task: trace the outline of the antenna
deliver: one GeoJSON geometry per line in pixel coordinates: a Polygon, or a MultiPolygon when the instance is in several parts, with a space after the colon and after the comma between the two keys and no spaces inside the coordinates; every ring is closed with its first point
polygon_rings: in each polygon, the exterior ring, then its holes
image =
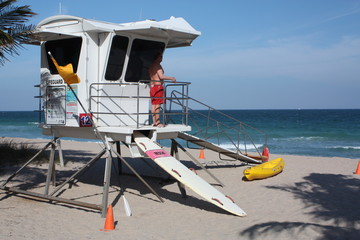
{"type": "Polygon", "coordinates": [[[63,14],[62,13],[62,6],[60,1],[59,3],[59,15],[63,14]]]}
{"type": "Polygon", "coordinates": [[[141,7],[139,17],[139,21],[143,20],[142,19],[142,9],[141,7]]]}

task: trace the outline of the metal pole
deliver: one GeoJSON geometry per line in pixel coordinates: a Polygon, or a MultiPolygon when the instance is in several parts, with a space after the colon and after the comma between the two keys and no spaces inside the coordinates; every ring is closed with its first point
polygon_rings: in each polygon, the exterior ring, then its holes
{"type": "Polygon", "coordinates": [[[67,199],[57,197],[46,195],[41,194],[27,191],[14,188],[4,187],[0,187],[0,189],[7,191],[30,196],[34,197],[48,200],[52,201],[61,202],[73,205],[78,206],[84,207],[97,210],[101,210],[101,206],[93,204],[83,202],[67,199]]]}
{"type": "Polygon", "coordinates": [[[205,168],[201,162],[200,162],[195,158],[183,147],[175,140],[173,139],[171,139],[172,141],[173,142],[182,149],[183,153],[184,152],[195,162],[205,171],[216,181],[223,187],[225,186],[221,181],[212,174],[209,170],[205,168]]]}
{"type": "MultiPolygon", "coordinates": [[[[118,170],[118,174],[121,175],[122,173],[122,165],[121,160],[117,157],[118,170]]],[[[120,141],[116,141],[116,148],[117,154],[118,152],[121,156],[121,150],[120,141]]]]}
{"type": "Polygon", "coordinates": [[[48,169],[46,182],[45,191],[44,195],[48,195],[49,191],[50,182],[54,173],[54,169],[55,161],[54,163],[55,155],[55,144],[52,144],[51,152],[50,155],[50,159],[48,169]]]}
{"type": "Polygon", "coordinates": [[[101,215],[104,219],[106,216],[108,201],[108,197],[110,184],[111,178],[111,169],[112,159],[111,152],[108,148],[106,151],[107,155],[106,160],[104,178],[103,194],[102,203],[102,213],[101,215]]]}
{"type": "Polygon", "coordinates": [[[57,192],[65,185],[71,181],[74,180],[75,177],[84,172],[85,169],[90,167],[92,165],[98,160],[102,157],[106,150],[104,149],[102,149],[96,157],[91,160],[81,168],[64,182],[57,187],[57,188],[52,191],[50,195],[54,195],[57,192]]]}
{"type": "Polygon", "coordinates": [[[60,162],[60,166],[63,167],[64,167],[64,163],[62,151],[61,142],[60,138],[59,137],[56,141],[57,146],[58,150],[59,158],[60,162]]]}
{"type": "Polygon", "coordinates": [[[139,113],[140,105],[139,100],[140,102],[139,92],[140,92],[139,88],[139,84],[137,84],[137,117],[136,115],[137,121],[137,128],[139,128],[139,113]]]}
{"type": "Polygon", "coordinates": [[[46,150],[51,144],[54,144],[54,140],[52,140],[52,141],[46,144],[46,146],[45,146],[27,162],[19,169],[8,178],[5,182],[6,183],[3,183],[1,187],[3,187],[13,178],[28,165],[35,159],[36,159],[36,157],[46,150]]]}
{"type": "Polygon", "coordinates": [[[131,165],[123,158],[121,157],[119,153],[118,153],[112,149],[112,153],[113,151],[122,162],[123,163],[132,171],[135,176],[139,178],[139,179],[153,194],[157,196],[157,197],[161,202],[165,202],[164,201],[160,196],[160,195],[156,193],[156,192],[142,177],[137,173],[135,169],[133,169],[131,165]]]}
{"type": "MultiPolygon", "coordinates": [[[[177,145],[175,141],[172,141],[171,148],[171,152],[170,150],[171,155],[175,157],[178,161],[179,159],[179,155],[177,145]]],[[[183,198],[187,198],[187,196],[185,186],[184,184],[178,181],[177,180],[177,184],[183,198]]]]}

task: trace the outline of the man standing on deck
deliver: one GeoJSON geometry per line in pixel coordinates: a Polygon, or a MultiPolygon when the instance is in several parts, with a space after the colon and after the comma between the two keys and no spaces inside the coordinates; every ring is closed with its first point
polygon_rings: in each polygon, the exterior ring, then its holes
{"type": "Polygon", "coordinates": [[[163,56],[162,52],[158,52],[155,56],[154,62],[150,65],[149,70],[149,74],[151,82],[150,94],[152,106],[151,110],[153,122],[153,126],[162,127],[164,127],[160,120],[160,109],[162,103],[163,105],[164,101],[164,94],[163,81],[166,80],[171,80],[175,83],[177,78],[164,75],[164,71],[161,65],[160,64],[162,61],[162,56],[163,56]]]}

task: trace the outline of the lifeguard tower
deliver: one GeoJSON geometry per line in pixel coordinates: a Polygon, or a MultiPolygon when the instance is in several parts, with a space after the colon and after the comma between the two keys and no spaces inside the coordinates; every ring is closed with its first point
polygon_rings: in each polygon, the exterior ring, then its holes
{"type": "MultiPolygon", "coordinates": [[[[182,184],[188,186],[207,200],[233,214],[241,216],[246,215],[238,206],[183,166],[179,161],[174,162],[178,146],[183,147],[174,139],[179,138],[191,143],[217,152],[223,156],[248,163],[260,163],[264,158],[257,148],[258,157],[251,156],[239,148],[239,141],[234,141],[235,150],[228,150],[210,141],[210,138],[199,137],[189,133],[192,129],[189,123],[190,113],[195,113],[194,109],[190,108],[189,103],[194,102],[209,111],[226,115],[188,96],[189,83],[185,82],[170,83],[165,81],[165,101],[161,116],[166,126],[162,128],[153,127],[149,119],[150,102],[149,91],[150,85],[148,69],[156,54],[170,48],[189,46],[201,34],[182,18],[172,17],[168,20],[160,21],[149,20],[122,24],[117,24],[64,15],[59,15],[47,18],[38,24],[34,36],[41,48],[41,80],[39,85],[41,102],[41,110],[44,114],[44,121],[40,126],[44,134],[54,138],[46,147],[52,147],[45,191],[43,195],[6,188],[5,184],[18,173],[10,177],[1,188],[16,192],[101,210],[103,217],[106,212],[112,159],[111,152],[135,173],[162,202],[161,198],[125,160],[117,149],[113,148],[113,143],[122,143],[129,147],[132,157],[149,157],[157,164],[182,184]],[[99,139],[104,143],[104,149],[85,166],[90,165],[106,153],[106,164],[102,205],[85,204],[55,197],[55,193],[69,181],[62,184],[49,193],[51,180],[55,174],[54,153],[56,146],[60,147],[58,140],[63,137],[90,139],[99,139]],[[71,64],[80,81],[79,83],[68,85],[59,74],[49,55],[50,53],[60,66],[71,64]],[[172,139],[171,155],[166,153],[156,142],[162,139],[172,139]]],[[[245,123],[238,122],[240,130],[230,126],[229,131],[238,131],[254,145],[253,139],[248,137],[245,123]]],[[[202,136],[209,129],[209,125],[205,131],[198,132],[202,136]]],[[[213,120],[208,114],[207,121],[213,120]]],[[[75,179],[76,174],[68,180],[75,179]]]]}

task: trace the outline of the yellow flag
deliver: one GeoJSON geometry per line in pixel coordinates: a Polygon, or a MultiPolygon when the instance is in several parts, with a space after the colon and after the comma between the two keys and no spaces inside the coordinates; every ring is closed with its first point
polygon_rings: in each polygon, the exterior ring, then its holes
{"type": "Polygon", "coordinates": [[[57,62],[50,52],[49,53],[49,54],[59,74],[64,80],[67,84],[73,84],[80,83],[80,78],[76,75],[78,74],[74,73],[72,64],[71,63],[66,65],[67,66],[59,66],[57,62]]]}

